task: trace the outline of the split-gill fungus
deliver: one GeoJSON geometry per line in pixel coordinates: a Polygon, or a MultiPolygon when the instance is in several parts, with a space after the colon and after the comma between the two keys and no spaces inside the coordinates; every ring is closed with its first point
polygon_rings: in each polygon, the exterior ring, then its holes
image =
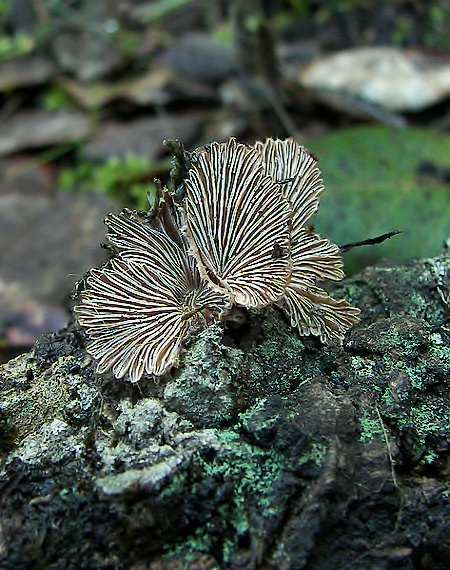
{"type": "Polygon", "coordinates": [[[127,377],[134,383],[145,374],[162,375],[177,363],[182,344],[191,333],[211,323],[226,319],[233,307],[260,309],[276,303],[302,335],[315,334],[325,343],[341,341],[347,329],[358,320],[359,311],[344,300],[334,300],[316,283],[325,279],[338,280],[344,278],[339,247],[305,229],[306,222],[318,209],[320,195],[324,188],[316,159],[294,140],[267,140],[249,147],[232,138],[227,143],[212,143],[193,152],[181,190],[161,190],[153,210],[148,213],[125,211],[117,215],[111,214],[104,220],[108,228],[107,240],[113,251],[113,258],[103,269],[92,269],[75,311],[78,322],[87,334],[87,351],[97,362],[97,373],[111,371],[118,378],[127,377]]]}

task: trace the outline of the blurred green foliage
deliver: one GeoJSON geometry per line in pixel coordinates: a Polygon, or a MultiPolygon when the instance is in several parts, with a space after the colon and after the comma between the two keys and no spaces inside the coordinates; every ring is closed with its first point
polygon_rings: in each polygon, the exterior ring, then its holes
{"type": "Polygon", "coordinates": [[[12,58],[26,55],[34,49],[35,45],[34,39],[29,35],[20,32],[12,36],[0,34],[0,60],[7,60],[12,58]]]}
{"type": "Polygon", "coordinates": [[[133,208],[147,210],[148,206],[147,192],[154,193],[153,178],[160,173],[168,170],[170,163],[168,159],[156,163],[143,156],[130,153],[122,158],[113,156],[99,164],[84,160],[80,161],[75,167],[62,169],[59,179],[59,186],[64,189],[77,190],[95,190],[103,192],[111,196],[121,204],[133,208]]]}
{"type": "Polygon", "coordinates": [[[70,96],[65,89],[60,86],[56,85],[52,85],[45,90],[40,97],[40,102],[42,107],[50,111],[56,111],[60,109],[71,108],[77,108],[73,100],[70,96]]]}
{"type": "Polygon", "coordinates": [[[328,26],[331,32],[327,36],[333,45],[336,30],[341,29],[340,35],[353,45],[371,44],[380,42],[398,45],[412,45],[446,49],[450,48],[450,13],[448,0],[432,0],[428,3],[415,0],[325,0],[321,2],[314,0],[282,0],[262,3],[237,0],[227,3],[192,0],[152,0],[129,2],[124,18],[106,22],[103,27],[93,26],[87,15],[94,3],[87,0],[0,0],[0,60],[27,53],[36,46],[43,47],[54,33],[66,26],[73,30],[80,29],[113,37],[124,53],[131,56],[138,51],[142,39],[140,34],[145,26],[156,24],[163,26],[174,15],[197,11],[201,20],[212,31],[229,24],[230,11],[241,4],[246,5],[249,16],[246,26],[250,28],[262,17],[269,17],[271,24],[278,28],[288,27],[293,31],[298,24],[304,37],[303,25],[307,24],[308,36],[318,33],[328,26]],[[16,21],[27,21],[27,29],[16,28],[16,21]],[[26,17],[16,18],[19,11],[26,13],[26,17]]]}
{"type": "Polygon", "coordinates": [[[140,21],[145,24],[154,22],[168,16],[180,8],[185,6],[191,3],[195,3],[195,0],[153,0],[153,2],[145,2],[135,10],[136,16],[139,17],[140,21]]]}
{"type": "Polygon", "coordinates": [[[276,12],[275,22],[285,21],[279,18],[279,14],[288,14],[291,21],[293,17],[305,20],[309,20],[316,25],[323,26],[331,25],[346,31],[347,40],[354,45],[385,44],[403,46],[418,46],[446,50],[450,48],[450,36],[448,32],[450,28],[450,7],[447,0],[432,0],[428,2],[413,0],[328,0],[319,3],[314,0],[289,0],[286,4],[282,3],[273,5],[276,12]]]}
{"type": "Polygon", "coordinates": [[[383,258],[402,260],[418,257],[427,257],[439,254],[450,235],[450,137],[430,129],[415,128],[393,129],[382,126],[361,126],[338,131],[318,138],[308,143],[307,148],[319,158],[326,189],[322,197],[319,210],[313,221],[318,232],[340,245],[375,237],[396,229],[403,232],[378,246],[357,247],[344,255],[347,272],[352,273],[383,258]]]}

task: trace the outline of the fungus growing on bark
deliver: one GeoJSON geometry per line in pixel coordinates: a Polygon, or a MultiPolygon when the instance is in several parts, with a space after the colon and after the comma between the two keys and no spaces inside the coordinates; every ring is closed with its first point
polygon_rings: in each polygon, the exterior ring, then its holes
{"type": "Polygon", "coordinates": [[[96,360],[99,374],[111,370],[118,379],[126,376],[137,382],[143,374],[161,375],[177,363],[182,344],[192,332],[213,322],[224,320],[232,307],[261,308],[275,303],[284,310],[302,335],[315,334],[324,342],[340,341],[349,327],[358,319],[359,310],[343,300],[335,300],[316,284],[326,279],[339,280],[344,276],[339,247],[305,229],[305,223],[318,210],[320,194],[324,189],[316,159],[294,140],[267,140],[249,147],[231,139],[226,143],[215,143],[199,149],[191,155],[183,190],[177,187],[177,195],[166,190],[160,192],[153,212],[147,214],[125,211],[118,215],[107,215],[108,241],[115,257],[102,269],[91,271],[79,304],[75,309],[77,320],[87,333],[87,350],[96,360]]]}
{"type": "Polygon", "coordinates": [[[290,244],[292,209],[289,203],[283,196],[278,184],[264,171],[260,153],[255,149],[238,143],[233,139],[224,144],[214,143],[199,152],[197,161],[193,164],[185,181],[186,191],[185,207],[186,213],[185,231],[191,246],[191,251],[197,262],[201,273],[213,289],[230,296],[235,304],[249,308],[262,308],[278,300],[283,296],[291,271],[289,248],[290,244]]]}
{"type": "Polygon", "coordinates": [[[81,295],[81,302],[75,309],[78,322],[86,331],[88,336],[87,351],[97,360],[97,372],[102,373],[111,370],[118,379],[128,375],[132,382],[138,381],[143,373],[161,375],[177,363],[181,345],[193,331],[215,320],[229,305],[228,299],[209,288],[200,275],[191,257],[183,246],[183,240],[180,233],[180,243],[176,243],[163,228],[156,230],[128,214],[110,215],[105,220],[109,228],[108,240],[117,253],[107,267],[91,270],[87,280],[88,287],[81,295]]]}
{"type": "Polygon", "coordinates": [[[319,281],[330,280],[341,280],[344,276],[342,259],[338,246],[305,229],[305,224],[319,207],[319,195],[325,190],[316,158],[309,153],[293,139],[282,140],[267,139],[265,143],[257,142],[255,147],[263,157],[265,171],[276,180],[287,181],[281,186],[284,197],[292,204],[293,216],[291,239],[291,251],[292,273],[283,298],[279,304],[290,318],[292,326],[297,327],[301,335],[311,334],[319,336],[322,342],[342,339],[346,331],[357,319],[360,311],[343,300],[337,301],[329,296],[327,292],[315,284],[319,281]]]}

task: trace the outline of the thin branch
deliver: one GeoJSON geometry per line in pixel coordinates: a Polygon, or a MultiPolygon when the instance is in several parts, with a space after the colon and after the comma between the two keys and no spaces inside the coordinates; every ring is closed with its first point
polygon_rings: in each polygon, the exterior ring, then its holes
{"type": "Polygon", "coordinates": [[[356,247],[368,245],[372,246],[373,245],[377,245],[390,238],[401,233],[400,231],[396,230],[383,234],[374,238],[371,238],[357,242],[354,242],[340,246],[338,247],[342,253],[346,252],[356,247]]]}

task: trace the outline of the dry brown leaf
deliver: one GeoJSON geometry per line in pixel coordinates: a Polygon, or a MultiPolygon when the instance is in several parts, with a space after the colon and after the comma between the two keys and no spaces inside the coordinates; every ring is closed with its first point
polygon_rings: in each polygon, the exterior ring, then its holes
{"type": "MultiPolygon", "coordinates": [[[[365,101],[377,105],[390,112],[418,111],[434,104],[450,95],[450,60],[442,58],[437,60],[417,51],[409,51],[394,47],[367,47],[342,51],[319,59],[301,71],[299,78],[301,85],[309,89],[320,92],[321,99],[325,100],[326,94],[345,94],[358,97],[365,101]]],[[[330,106],[335,106],[331,99],[330,106]]]]}

